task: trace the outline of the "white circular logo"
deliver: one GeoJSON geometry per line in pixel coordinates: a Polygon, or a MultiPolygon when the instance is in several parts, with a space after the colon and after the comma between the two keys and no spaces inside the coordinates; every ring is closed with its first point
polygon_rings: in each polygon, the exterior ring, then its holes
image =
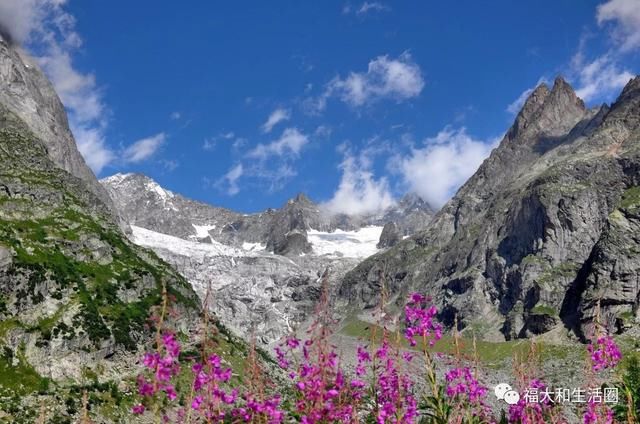
{"type": "Polygon", "coordinates": [[[504,395],[504,399],[506,403],[510,405],[514,405],[518,403],[520,399],[520,397],[519,393],[513,390],[509,390],[511,391],[507,391],[504,395]]]}
{"type": "Polygon", "coordinates": [[[505,383],[501,383],[496,386],[495,385],[494,391],[495,395],[499,400],[503,400],[504,398],[505,393],[512,390],[512,388],[509,384],[505,383]]]}

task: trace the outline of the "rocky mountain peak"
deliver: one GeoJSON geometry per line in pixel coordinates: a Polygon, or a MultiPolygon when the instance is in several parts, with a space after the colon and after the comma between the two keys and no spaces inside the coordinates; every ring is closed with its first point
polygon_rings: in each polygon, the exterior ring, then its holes
{"type": "Polygon", "coordinates": [[[622,91],[619,97],[618,101],[629,98],[634,97],[640,97],[640,76],[636,76],[636,77],[631,79],[625,86],[622,91]]]}
{"type": "Polygon", "coordinates": [[[409,291],[416,290],[432,294],[441,311],[441,319],[452,326],[455,318],[466,327],[481,328],[486,339],[511,339],[547,333],[564,336],[568,327],[578,339],[589,333],[595,316],[599,313],[609,331],[621,333],[640,325],[638,312],[640,295],[635,278],[640,270],[638,233],[640,204],[638,171],[640,162],[638,131],[640,127],[640,78],[631,79],[614,105],[588,110],[567,82],[558,77],[550,89],[542,84],[533,91],[501,144],[456,194],[436,215],[424,230],[395,244],[393,226],[388,225],[383,242],[392,247],[367,259],[345,277],[338,292],[359,308],[378,305],[380,293],[370,289],[379,280],[381,271],[385,273],[387,294],[402,299],[409,291]]]}
{"type": "MultiPolygon", "coordinates": [[[[518,140],[516,144],[535,147],[543,138],[546,144],[551,140],[565,135],[581,121],[590,117],[592,113],[586,108],[584,103],[577,95],[569,83],[559,76],[555,80],[551,90],[543,83],[536,87],[526,100],[513,125],[507,135],[507,140],[518,140]]],[[[542,148],[537,150],[546,150],[542,148]]]]}
{"type": "Polygon", "coordinates": [[[315,206],[315,204],[305,193],[301,192],[294,197],[295,198],[290,199],[288,203],[290,204],[305,205],[311,205],[315,206]]]}
{"type": "Polygon", "coordinates": [[[398,207],[402,208],[403,210],[408,211],[416,209],[423,209],[432,211],[432,209],[428,203],[421,198],[418,194],[414,193],[408,193],[401,198],[398,202],[398,207]]]}
{"type": "Polygon", "coordinates": [[[579,98],[570,84],[560,76],[555,79],[553,87],[546,102],[550,107],[553,106],[559,107],[567,109],[568,108],[576,109],[583,112],[586,108],[583,101],[579,98]]]}
{"type": "Polygon", "coordinates": [[[527,98],[524,104],[517,117],[516,122],[521,121],[529,121],[542,105],[551,92],[546,84],[547,83],[541,83],[535,88],[527,98]]]}
{"type": "Polygon", "coordinates": [[[6,106],[8,110],[18,116],[43,143],[47,150],[47,154],[54,164],[83,181],[87,186],[109,209],[114,220],[119,221],[117,212],[106,191],[98,182],[94,174],[86,164],[76,145],[74,138],[70,130],[65,108],[55,91],[53,86],[33,59],[14,45],[4,36],[0,40],[0,103],[6,106]]]}

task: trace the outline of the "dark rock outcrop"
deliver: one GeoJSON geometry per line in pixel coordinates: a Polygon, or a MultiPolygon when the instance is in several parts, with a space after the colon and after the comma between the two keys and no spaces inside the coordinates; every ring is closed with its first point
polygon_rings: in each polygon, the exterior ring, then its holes
{"type": "Polygon", "coordinates": [[[380,249],[388,248],[393,246],[397,244],[402,238],[398,226],[392,221],[385,224],[382,231],[377,247],[380,249]]]}

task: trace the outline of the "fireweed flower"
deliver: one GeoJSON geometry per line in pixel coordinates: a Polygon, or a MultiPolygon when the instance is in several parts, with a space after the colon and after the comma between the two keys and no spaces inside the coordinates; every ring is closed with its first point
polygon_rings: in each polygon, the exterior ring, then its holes
{"type": "MultiPolygon", "coordinates": [[[[381,424],[388,423],[414,423],[417,417],[417,402],[413,394],[413,388],[414,384],[411,378],[402,372],[399,365],[396,360],[398,357],[391,352],[390,346],[387,340],[384,340],[382,346],[376,350],[374,354],[375,358],[380,359],[380,363],[374,369],[377,384],[374,389],[376,393],[378,412],[376,418],[376,422],[381,424]]],[[[367,358],[364,354],[362,358],[367,358]]]]}
{"type": "Polygon", "coordinates": [[[442,325],[436,322],[437,309],[434,305],[430,305],[431,299],[418,293],[413,293],[409,298],[407,305],[405,307],[405,337],[409,342],[411,346],[416,346],[418,339],[427,339],[430,346],[442,337],[442,325]]]}
{"type": "Polygon", "coordinates": [[[453,368],[445,374],[445,393],[451,400],[460,404],[475,416],[483,419],[483,422],[492,422],[490,407],[486,404],[484,399],[489,389],[480,383],[473,374],[472,370],[468,367],[453,368]]]}
{"type": "Polygon", "coordinates": [[[590,355],[593,371],[600,371],[609,368],[614,368],[622,358],[621,353],[617,345],[611,336],[602,336],[597,338],[596,342],[588,345],[587,349],[590,355]]]}
{"type": "MultiPolygon", "coordinates": [[[[359,401],[363,396],[365,383],[356,379],[350,381],[342,370],[338,356],[333,347],[326,343],[326,339],[302,342],[295,338],[288,338],[277,348],[276,353],[280,365],[287,364],[289,375],[296,393],[296,399],[294,407],[302,423],[313,424],[323,422],[352,422],[359,401]],[[300,358],[298,362],[294,367],[292,357],[300,358]]],[[[359,353],[359,358],[366,358],[367,352],[363,350],[359,353]]]]}
{"type": "Polygon", "coordinates": [[[587,409],[583,416],[583,424],[612,424],[614,421],[614,414],[612,410],[605,405],[601,403],[596,402],[590,398],[587,404],[587,409]]]}
{"type": "MultiPolygon", "coordinates": [[[[622,358],[621,352],[612,337],[607,335],[598,337],[596,340],[587,346],[593,371],[597,372],[616,367],[622,358]]],[[[593,398],[589,398],[587,403],[587,407],[584,413],[583,418],[584,424],[610,424],[614,422],[614,415],[612,410],[607,406],[599,402],[595,402],[593,398]]]]}
{"type": "Polygon", "coordinates": [[[278,408],[281,400],[279,395],[269,398],[263,401],[259,401],[253,398],[249,393],[245,398],[245,405],[234,409],[231,414],[234,418],[243,420],[241,422],[254,422],[254,420],[261,422],[265,422],[264,418],[268,424],[279,424],[283,422],[284,418],[284,411],[278,408]]]}
{"type": "MultiPolygon", "coordinates": [[[[385,336],[380,346],[374,347],[357,346],[355,375],[349,376],[343,369],[338,355],[323,333],[304,341],[294,337],[287,338],[275,350],[277,362],[288,376],[293,390],[293,399],[284,403],[280,395],[266,396],[232,387],[232,369],[224,366],[222,358],[215,354],[191,365],[192,378],[191,395],[184,404],[177,405],[178,394],[175,386],[180,369],[179,358],[182,348],[174,333],[162,333],[159,351],[146,353],[141,360],[144,374],[137,377],[137,386],[142,402],[132,406],[131,413],[137,415],[153,410],[165,422],[184,422],[186,412],[197,422],[221,423],[226,422],[281,424],[287,419],[308,424],[361,422],[364,417],[380,424],[414,424],[420,420],[415,384],[405,368],[413,359],[413,353],[400,351],[390,345],[385,336]],[[288,404],[292,415],[287,418],[284,406],[288,404]]],[[[464,420],[471,416],[474,422],[495,422],[485,401],[488,389],[478,381],[469,367],[459,367],[447,371],[444,384],[434,383],[436,388],[440,388],[445,404],[452,405],[455,415],[464,420]]],[[[405,309],[405,337],[414,346],[420,341],[427,341],[423,348],[427,358],[442,359],[439,354],[429,355],[427,348],[442,337],[442,326],[436,321],[437,311],[430,298],[414,292],[410,297],[405,309]]],[[[509,407],[508,422],[524,424],[543,424],[553,417],[553,403],[548,399],[541,398],[539,402],[527,402],[523,395],[518,404],[509,407]]],[[[615,367],[621,359],[620,351],[611,337],[598,337],[588,348],[593,370],[598,371],[615,367]]],[[[613,411],[605,405],[590,401],[585,404],[584,424],[613,423],[613,411]]],[[[539,380],[530,380],[528,387],[543,392],[546,385],[539,380]]]]}
{"type": "MultiPolygon", "coordinates": [[[[518,403],[509,407],[509,423],[532,424],[543,424],[547,422],[546,419],[553,405],[552,401],[547,398],[542,399],[538,402],[528,402],[524,395],[521,397],[518,403]]],[[[543,382],[537,379],[532,379],[528,385],[528,389],[534,389],[539,392],[543,392],[547,386],[543,382]]]]}
{"type": "Polygon", "coordinates": [[[447,383],[446,389],[446,393],[450,398],[459,397],[466,397],[471,402],[478,402],[485,396],[488,391],[488,389],[477,381],[469,367],[464,367],[462,368],[454,368],[445,374],[445,378],[447,383]]]}
{"type": "Polygon", "coordinates": [[[140,404],[138,404],[132,407],[132,413],[136,415],[140,415],[144,413],[145,409],[144,405],[140,404]]]}
{"type": "Polygon", "coordinates": [[[169,400],[174,400],[177,396],[173,385],[168,384],[172,377],[178,374],[180,369],[179,360],[180,346],[172,333],[165,333],[162,337],[162,348],[164,355],[159,352],[146,353],[143,358],[143,365],[153,373],[152,379],[148,380],[142,376],[138,376],[137,382],[138,388],[138,393],[143,397],[152,397],[159,391],[163,391],[169,400]]]}
{"type": "Polygon", "coordinates": [[[199,395],[194,397],[191,404],[192,409],[196,410],[199,409],[203,402],[203,397],[199,395]]]}

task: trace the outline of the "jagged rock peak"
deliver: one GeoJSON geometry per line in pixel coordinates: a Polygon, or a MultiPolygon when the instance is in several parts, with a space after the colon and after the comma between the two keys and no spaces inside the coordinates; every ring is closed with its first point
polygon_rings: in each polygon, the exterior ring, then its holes
{"type": "Polygon", "coordinates": [[[398,202],[398,206],[404,209],[416,209],[414,208],[425,209],[423,208],[431,209],[430,205],[420,196],[416,193],[411,192],[404,195],[398,202]]]}
{"type": "Polygon", "coordinates": [[[546,103],[563,107],[572,106],[584,111],[586,108],[583,101],[578,97],[573,88],[563,77],[559,76],[555,79],[553,87],[546,103]]]}
{"type": "Polygon", "coordinates": [[[548,86],[543,82],[536,87],[531,93],[526,100],[523,106],[518,115],[517,120],[529,120],[542,105],[550,93],[548,86]]]}
{"type": "MultiPolygon", "coordinates": [[[[106,177],[103,178],[99,181],[102,183],[113,184],[117,184],[134,177],[136,176],[136,174],[130,173],[116,173],[116,174],[106,177]]],[[[141,174],[138,174],[139,176],[147,178],[141,174]]]]}
{"type": "Polygon", "coordinates": [[[545,83],[540,84],[528,97],[519,113],[509,134],[508,139],[527,139],[532,140],[530,136],[542,134],[549,136],[560,136],[565,134],[590,113],[583,102],[577,95],[569,83],[559,76],[555,80],[550,91],[545,83]]]}
{"type": "Polygon", "coordinates": [[[387,296],[401,298],[412,290],[429,293],[440,308],[443,321],[448,326],[455,326],[455,317],[468,328],[482,327],[482,338],[499,340],[533,336],[548,332],[555,337],[569,329],[580,339],[592,332],[591,324],[600,310],[601,323],[610,332],[639,331],[638,302],[640,295],[634,276],[640,271],[639,242],[635,236],[640,230],[638,190],[640,107],[640,78],[631,79],[616,103],[610,108],[605,105],[588,110],[567,82],[558,77],[550,90],[543,84],[534,90],[504,140],[471,178],[430,222],[424,230],[363,262],[346,276],[338,289],[339,296],[349,299],[349,307],[367,308],[379,304],[381,292],[373,288],[383,272],[387,296]]]}
{"type": "Polygon", "coordinates": [[[640,95],[640,75],[639,75],[629,80],[630,81],[626,84],[621,93],[618,100],[622,100],[631,96],[636,96],[640,95]]]}
{"type": "Polygon", "coordinates": [[[377,247],[380,249],[392,247],[396,245],[401,239],[402,241],[402,236],[398,227],[395,222],[392,221],[385,224],[378,242],[377,247]]]}
{"type": "Polygon", "coordinates": [[[300,192],[292,199],[290,199],[289,203],[297,203],[308,204],[312,204],[314,203],[305,193],[301,192],[300,192]]]}

